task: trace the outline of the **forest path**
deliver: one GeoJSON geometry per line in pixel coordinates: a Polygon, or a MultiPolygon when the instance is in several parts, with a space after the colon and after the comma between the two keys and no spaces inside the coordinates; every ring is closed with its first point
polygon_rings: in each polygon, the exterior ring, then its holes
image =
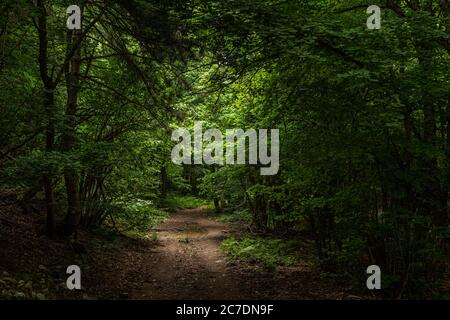
{"type": "Polygon", "coordinates": [[[208,219],[206,209],[198,208],[181,210],[171,214],[170,218],[157,229],[158,235],[158,246],[152,253],[153,264],[150,281],[142,285],[142,290],[133,294],[136,299],[223,299],[242,298],[236,276],[227,267],[224,255],[220,252],[219,247],[220,242],[225,239],[230,231],[227,226],[219,222],[208,219]]]}
{"type": "Polygon", "coordinates": [[[337,288],[335,283],[320,278],[318,270],[309,262],[291,267],[278,267],[274,270],[269,270],[257,264],[238,262],[228,262],[219,248],[220,242],[236,232],[231,227],[208,218],[208,209],[197,208],[193,209],[180,210],[171,214],[170,218],[157,229],[158,235],[157,245],[148,250],[144,259],[146,265],[140,268],[143,281],[139,289],[132,292],[129,298],[136,299],[340,299],[343,295],[342,288],[337,288]]]}

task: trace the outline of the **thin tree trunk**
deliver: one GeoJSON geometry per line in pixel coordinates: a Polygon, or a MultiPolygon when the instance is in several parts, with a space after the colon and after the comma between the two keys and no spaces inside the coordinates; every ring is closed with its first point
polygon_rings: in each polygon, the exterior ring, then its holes
{"type": "MultiPolygon", "coordinates": [[[[76,142],[76,117],[78,97],[81,59],[80,52],[80,43],[81,29],[67,32],[68,41],[67,42],[67,53],[70,53],[74,44],[79,46],[74,52],[68,70],[66,70],[67,92],[67,103],[65,117],[65,133],[62,139],[62,149],[68,153],[72,151],[76,142]]],[[[77,228],[80,222],[81,216],[81,210],[79,196],[79,175],[75,169],[67,166],[64,170],[64,176],[66,188],[68,209],[66,219],[66,227],[65,231],[69,234],[73,233],[77,228]]]]}
{"type": "MultiPolygon", "coordinates": [[[[37,8],[39,11],[38,23],[39,45],[39,55],[38,60],[39,64],[40,76],[44,89],[44,108],[47,120],[46,129],[46,150],[48,153],[54,150],[55,131],[54,118],[54,85],[52,80],[48,73],[48,50],[47,27],[47,12],[45,6],[45,1],[39,0],[37,2],[37,8]]],[[[45,195],[46,211],[47,216],[46,221],[46,233],[49,238],[55,238],[55,230],[54,199],[51,173],[47,173],[43,177],[45,195]]]]}
{"type": "Polygon", "coordinates": [[[166,198],[169,185],[168,181],[167,170],[165,163],[161,168],[160,176],[161,178],[161,196],[162,198],[166,198]]]}

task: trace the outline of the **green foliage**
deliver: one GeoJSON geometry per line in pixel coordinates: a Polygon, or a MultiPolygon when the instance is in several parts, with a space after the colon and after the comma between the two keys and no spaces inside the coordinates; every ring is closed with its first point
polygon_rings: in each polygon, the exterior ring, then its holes
{"type": "MultiPolygon", "coordinates": [[[[433,295],[444,272],[448,249],[448,198],[450,187],[450,105],[449,7],[446,1],[391,1],[382,7],[382,29],[366,30],[367,14],[359,1],[267,1],[253,0],[207,1],[115,1],[103,9],[101,4],[85,3],[83,13],[86,21],[97,22],[81,36],[80,71],[71,73],[76,60],[70,56],[72,39],[64,26],[66,1],[47,1],[45,6],[37,8],[39,2],[6,0],[1,2],[0,36],[0,180],[3,184],[41,190],[47,178],[46,207],[58,203],[57,214],[62,222],[74,207],[73,198],[79,201],[81,222],[87,226],[99,226],[111,216],[124,231],[141,233],[162,221],[165,215],[158,207],[178,209],[213,205],[228,214],[219,217],[220,221],[250,224],[252,228],[315,241],[315,251],[323,269],[345,275],[364,288],[361,270],[373,263],[381,267],[387,288],[382,294],[389,297],[421,298],[433,295]],[[171,129],[190,126],[198,120],[204,121],[204,128],[267,128],[280,130],[280,170],[276,176],[260,176],[258,166],[228,166],[175,165],[170,161],[171,129]],[[47,30],[39,37],[37,18],[45,19],[47,30]],[[48,51],[38,60],[39,51],[46,43],[48,51]],[[71,90],[73,75],[81,77],[71,90]]],[[[240,242],[229,240],[234,253],[277,251],[280,245],[251,243],[241,249],[240,242]]],[[[261,254],[262,260],[276,259],[261,254]]]]}
{"type": "Polygon", "coordinates": [[[248,225],[252,222],[252,217],[248,209],[242,209],[240,210],[235,210],[214,216],[213,219],[224,223],[241,226],[248,225]]]}
{"type": "Polygon", "coordinates": [[[164,200],[163,198],[161,205],[168,208],[169,210],[188,209],[203,207],[210,207],[210,202],[206,200],[194,196],[184,195],[179,195],[174,193],[170,193],[164,200]]]}
{"type": "Polygon", "coordinates": [[[116,201],[110,208],[112,217],[117,228],[122,232],[130,236],[143,237],[147,236],[152,228],[156,228],[160,224],[169,216],[167,212],[156,208],[154,204],[149,200],[131,199],[127,199],[123,201],[116,201]]]}
{"type": "Polygon", "coordinates": [[[371,264],[380,265],[386,280],[382,295],[392,297],[425,297],[435,293],[445,271],[445,254],[449,249],[441,230],[448,228],[449,152],[448,144],[449,102],[449,51],[442,40],[448,38],[449,17],[438,13],[442,9],[437,4],[418,0],[418,7],[412,7],[410,2],[400,0],[397,10],[383,9],[382,29],[371,33],[364,27],[367,16],[364,9],[347,2],[343,3],[309,1],[276,3],[235,1],[224,9],[234,20],[222,28],[211,45],[218,48],[218,56],[226,67],[204,72],[212,82],[221,88],[220,95],[200,99],[201,115],[210,123],[221,128],[280,128],[280,173],[274,177],[261,177],[251,165],[244,168],[225,166],[217,168],[203,179],[203,191],[212,198],[225,198],[230,211],[244,204],[252,215],[251,227],[259,229],[302,235],[315,241],[315,250],[323,269],[342,275],[354,281],[356,287],[365,288],[364,269],[371,264]],[[236,24],[241,24],[241,32],[252,37],[236,39],[233,32],[236,24]],[[230,65],[239,72],[239,77],[225,76],[230,65]],[[250,5],[255,15],[248,14],[250,5]],[[233,14],[231,7],[240,13],[233,14]]]}
{"type": "Polygon", "coordinates": [[[221,242],[221,249],[232,259],[242,259],[259,262],[268,267],[274,267],[278,265],[282,265],[291,266],[302,261],[302,257],[297,253],[293,242],[280,239],[248,238],[238,240],[233,237],[231,237],[221,242]]]}
{"type": "Polygon", "coordinates": [[[64,167],[68,168],[69,167],[75,169],[80,169],[80,164],[70,155],[55,151],[49,152],[34,150],[30,154],[19,157],[13,162],[9,162],[2,170],[0,178],[4,184],[17,185],[23,183],[27,185],[30,185],[45,174],[57,175],[62,173],[64,167]]]}

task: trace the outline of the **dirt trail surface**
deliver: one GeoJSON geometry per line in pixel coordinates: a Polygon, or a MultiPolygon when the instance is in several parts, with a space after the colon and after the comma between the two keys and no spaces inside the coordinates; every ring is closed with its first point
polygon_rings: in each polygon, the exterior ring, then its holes
{"type": "Polygon", "coordinates": [[[280,268],[270,271],[255,265],[236,264],[228,262],[219,249],[219,243],[233,232],[228,226],[208,218],[206,209],[191,209],[174,212],[166,223],[162,224],[158,230],[159,247],[153,253],[154,262],[149,281],[143,285],[141,290],[134,292],[132,298],[141,299],[288,299],[337,299],[342,296],[342,292],[338,292],[330,285],[319,279],[317,274],[311,271],[308,266],[298,266],[294,268],[280,268]]]}
{"type": "Polygon", "coordinates": [[[141,292],[137,293],[136,298],[153,299],[170,299],[174,298],[187,299],[231,299],[240,296],[239,287],[239,280],[227,267],[224,256],[220,252],[218,246],[221,241],[227,237],[228,230],[225,225],[208,219],[205,210],[199,209],[191,209],[176,212],[172,214],[169,220],[157,229],[159,242],[159,246],[154,253],[154,268],[152,274],[152,281],[144,285],[141,292]]]}

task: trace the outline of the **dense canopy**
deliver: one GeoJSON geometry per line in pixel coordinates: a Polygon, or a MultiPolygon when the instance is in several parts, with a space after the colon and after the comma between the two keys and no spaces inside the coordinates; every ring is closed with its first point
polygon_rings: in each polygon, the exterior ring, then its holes
{"type": "MultiPolygon", "coordinates": [[[[174,197],[194,196],[210,203],[216,213],[243,226],[250,238],[229,237],[222,245],[224,250],[241,257],[268,239],[276,239],[267,248],[271,263],[277,264],[285,243],[308,248],[316,269],[325,274],[332,274],[366,295],[366,267],[377,264],[382,271],[383,290],[375,292],[376,296],[394,298],[441,297],[448,270],[450,159],[450,9],[448,0],[371,1],[381,8],[381,29],[367,29],[366,1],[231,0],[224,1],[90,0],[2,0],[0,7],[0,193],[13,192],[22,210],[13,215],[35,215],[45,220],[45,235],[50,239],[76,239],[78,230],[116,229],[141,234],[160,223],[174,197]],[[201,121],[203,130],[218,129],[223,135],[224,152],[226,129],[279,129],[279,170],[273,175],[260,175],[261,164],[174,164],[171,158],[173,130],[183,128],[194,133],[194,124],[201,121]],[[81,8],[82,29],[68,30],[66,8],[76,4],[81,8]]],[[[0,253],[0,269],[7,268],[0,253]]]]}

